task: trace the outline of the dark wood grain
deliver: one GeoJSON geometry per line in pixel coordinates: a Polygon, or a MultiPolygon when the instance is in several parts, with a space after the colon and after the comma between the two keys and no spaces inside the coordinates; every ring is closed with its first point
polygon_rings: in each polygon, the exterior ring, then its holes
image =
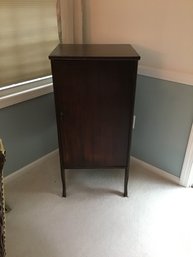
{"type": "Polygon", "coordinates": [[[90,59],[94,58],[103,59],[113,59],[117,58],[122,59],[137,60],[141,59],[137,53],[131,45],[125,44],[117,45],[119,44],[59,44],[52,52],[49,57],[49,58],[53,60],[60,59],[83,59],[90,59]]]}
{"type": "Polygon", "coordinates": [[[126,168],[124,193],[127,195],[128,167],[130,150],[134,103],[137,67],[139,57],[130,45],[60,45],[50,54],[52,69],[58,131],[62,179],[63,183],[63,195],[65,195],[65,183],[64,168],[91,168],[114,167],[126,168]]]}
{"type": "Polygon", "coordinates": [[[0,257],[4,257],[6,252],[5,251],[5,211],[4,194],[3,178],[2,171],[3,173],[3,168],[5,160],[4,150],[0,139],[0,257]]]}

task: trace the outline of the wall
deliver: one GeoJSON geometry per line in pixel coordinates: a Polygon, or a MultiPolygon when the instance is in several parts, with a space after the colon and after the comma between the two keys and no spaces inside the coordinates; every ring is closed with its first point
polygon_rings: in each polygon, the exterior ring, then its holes
{"type": "Polygon", "coordinates": [[[43,156],[57,148],[57,137],[55,117],[54,107],[54,103],[53,94],[49,94],[44,96],[28,101],[5,108],[0,110],[0,136],[3,140],[7,153],[5,167],[4,171],[5,175],[7,175],[17,170],[43,156]]]}
{"type": "MultiPolygon", "coordinates": [[[[133,132],[132,147],[131,151],[133,156],[151,164],[179,177],[184,156],[187,142],[193,119],[193,87],[176,83],[138,75],[136,96],[135,113],[137,117],[135,128],[133,132]]],[[[4,171],[6,175],[11,173],[19,169],[46,154],[54,150],[58,147],[57,140],[56,123],[55,118],[53,93],[47,95],[5,108],[0,110],[0,137],[2,137],[7,151],[7,160],[4,171]]]]}
{"type": "Polygon", "coordinates": [[[180,177],[183,162],[187,143],[191,128],[191,125],[193,121],[193,87],[172,82],[139,75],[137,82],[136,102],[135,106],[136,124],[133,134],[132,155],[142,160],[166,171],[176,176],[180,177]]]}
{"type": "Polygon", "coordinates": [[[134,0],[84,0],[84,33],[85,41],[91,43],[132,43],[142,57],[140,65],[144,67],[156,69],[171,73],[179,78],[187,80],[193,84],[193,30],[192,26],[193,22],[193,0],[169,0],[142,0],[138,1],[134,0]]]}
{"type": "Polygon", "coordinates": [[[193,21],[193,1],[173,0],[169,1],[165,0],[144,0],[140,1],[130,0],[84,0],[84,38],[86,43],[131,43],[141,56],[141,60],[139,64],[139,73],[147,76],[138,76],[137,90],[135,111],[137,116],[136,128],[133,134],[132,154],[138,158],[167,171],[179,177],[181,172],[186,147],[193,119],[193,31],[192,27],[193,21]]]}
{"type": "MultiPolygon", "coordinates": [[[[152,67],[157,69],[165,74],[165,70],[171,72],[174,79],[176,74],[186,79],[188,77],[190,82],[192,78],[193,46],[192,20],[193,18],[193,2],[190,0],[185,1],[181,0],[162,1],[160,0],[137,1],[131,0],[84,0],[84,7],[85,12],[84,21],[85,28],[84,33],[87,42],[94,43],[132,43],[140,54],[142,58],[141,63],[143,67],[152,67]]],[[[179,83],[138,75],[137,88],[135,111],[137,116],[136,127],[133,134],[132,153],[134,156],[171,173],[179,177],[193,117],[193,87],[179,83]]],[[[49,94],[26,102],[5,108],[0,110],[0,135],[3,139],[7,150],[7,162],[5,168],[6,175],[14,171],[57,148],[57,141],[53,99],[53,95],[49,94]]]]}

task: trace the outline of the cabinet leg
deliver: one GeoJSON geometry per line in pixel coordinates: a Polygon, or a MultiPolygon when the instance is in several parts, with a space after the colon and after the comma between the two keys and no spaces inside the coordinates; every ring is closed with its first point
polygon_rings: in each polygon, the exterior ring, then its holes
{"type": "Polygon", "coordinates": [[[61,173],[62,187],[62,197],[66,197],[66,188],[65,173],[65,169],[63,168],[61,168],[61,173]]]}
{"type": "Polygon", "coordinates": [[[128,195],[128,185],[129,171],[129,167],[126,167],[125,170],[124,186],[124,195],[122,196],[127,197],[128,195]]]}

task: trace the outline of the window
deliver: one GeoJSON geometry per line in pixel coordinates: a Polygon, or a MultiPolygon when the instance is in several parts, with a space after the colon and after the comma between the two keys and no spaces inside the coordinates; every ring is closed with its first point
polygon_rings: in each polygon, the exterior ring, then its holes
{"type": "Polygon", "coordinates": [[[43,77],[48,78],[47,76],[51,74],[48,56],[51,51],[56,45],[58,43],[57,22],[55,6],[56,0],[0,0],[0,23],[1,25],[0,34],[0,94],[7,85],[8,88],[25,84],[23,82],[43,77]]]}

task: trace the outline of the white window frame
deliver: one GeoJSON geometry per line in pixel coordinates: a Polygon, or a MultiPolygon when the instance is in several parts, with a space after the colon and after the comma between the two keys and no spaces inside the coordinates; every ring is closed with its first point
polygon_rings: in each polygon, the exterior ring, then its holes
{"type": "Polygon", "coordinates": [[[0,87],[0,109],[19,103],[25,101],[44,95],[53,92],[53,88],[52,77],[51,75],[27,81],[15,84],[9,85],[4,87],[0,87]]]}

